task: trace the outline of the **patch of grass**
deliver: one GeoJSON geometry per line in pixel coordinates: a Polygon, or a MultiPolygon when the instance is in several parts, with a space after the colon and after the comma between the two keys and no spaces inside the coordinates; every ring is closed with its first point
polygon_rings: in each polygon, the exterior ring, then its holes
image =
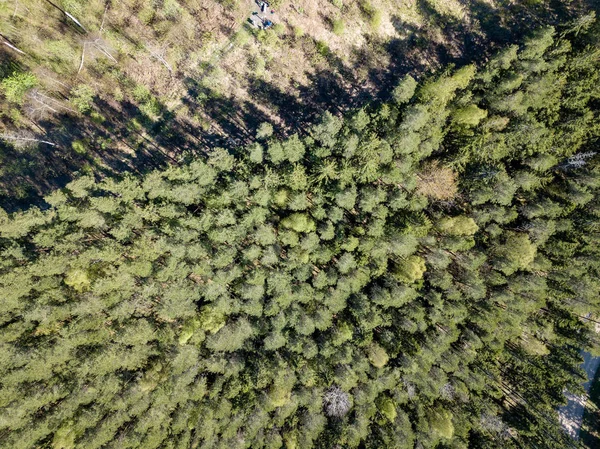
{"type": "Polygon", "coordinates": [[[233,40],[235,44],[239,46],[243,46],[247,44],[250,40],[250,35],[246,29],[247,28],[242,28],[235,34],[233,40]]]}
{"type": "Polygon", "coordinates": [[[333,20],[332,21],[332,29],[333,33],[339,36],[340,36],[344,33],[345,29],[345,24],[343,20],[341,19],[335,19],[333,20]]]}
{"type": "Polygon", "coordinates": [[[369,24],[372,29],[376,30],[380,27],[382,19],[382,12],[378,9],[373,6],[369,1],[361,1],[360,6],[361,11],[365,15],[368,20],[369,24]]]}
{"type": "Polygon", "coordinates": [[[318,53],[323,56],[328,56],[330,53],[330,49],[326,42],[321,40],[316,40],[315,42],[315,46],[318,53]]]}
{"type": "Polygon", "coordinates": [[[84,140],[77,140],[72,142],[72,149],[77,153],[82,155],[87,153],[87,146],[84,140]]]}

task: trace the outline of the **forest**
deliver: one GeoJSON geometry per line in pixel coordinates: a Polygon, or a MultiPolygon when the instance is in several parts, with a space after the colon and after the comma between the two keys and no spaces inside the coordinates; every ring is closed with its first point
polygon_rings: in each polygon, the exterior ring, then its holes
{"type": "MultiPolygon", "coordinates": [[[[0,63],[3,133],[1,137],[3,207],[0,211],[0,449],[238,448],[333,449],[561,449],[585,447],[562,430],[556,409],[566,402],[565,393],[582,394],[581,350],[599,354],[600,280],[600,25],[592,12],[558,24],[535,27],[519,41],[500,46],[481,61],[444,64],[428,74],[398,75],[385,100],[360,103],[306,118],[299,129],[266,119],[241,141],[194,141],[192,122],[180,128],[172,109],[158,99],[157,91],[133,84],[104,65],[133,90],[140,115],[131,116],[83,83],[63,97],[44,91],[40,67],[31,72],[14,54],[0,63]],[[92,155],[86,169],[64,154],[65,173],[51,165],[68,143],[76,155],[118,146],[120,151],[165,156],[148,167],[110,165],[92,155]],[[43,118],[31,109],[37,102],[45,110],[43,118]],[[25,178],[32,180],[31,189],[18,190],[25,178]]],[[[88,41],[101,66],[112,50],[103,40],[88,41]]],[[[156,53],[156,63],[176,72],[175,63],[156,53]]],[[[0,31],[4,47],[26,48],[0,31]]],[[[70,13],[64,27],[82,27],[80,20],[70,13]]],[[[12,12],[18,2],[3,2],[0,13],[12,12]]],[[[176,112],[191,115],[194,105],[176,112]]]]}

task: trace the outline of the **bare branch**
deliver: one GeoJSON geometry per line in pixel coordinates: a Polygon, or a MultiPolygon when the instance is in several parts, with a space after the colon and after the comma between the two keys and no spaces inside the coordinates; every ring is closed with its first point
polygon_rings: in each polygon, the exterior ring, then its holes
{"type": "Polygon", "coordinates": [[[80,73],[83,67],[85,55],[85,53],[87,42],[84,42],[83,45],[81,60],[80,65],[78,70],[78,74],[80,73]]]}
{"type": "Polygon", "coordinates": [[[48,75],[44,74],[44,78],[57,84],[65,88],[70,90],[71,88],[71,87],[65,84],[60,81],[55,79],[48,75]]]}
{"type": "Polygon", "coordinates": [[[4,135],[0,135],[0,139],[8,140],[25,141],[32,141],[47,144],[52,146],[56,146],[56,144],[48,141],[33,138],[29,138],[14,136],[4,135]]]}
{"type": "Polygon", "coordinates": [[[100,43],[100,39],[97,39],[91,43],[105,55],[115,63],[118,64],[118,62],[108,51],[104,45],[100,43]]]}
{"type": "Polygon", "coordinates": [[[351,407],[351,403],[349,399],[349,395],[337,386],[332,386],[327,390],[323,396],[323,401],[326,415],[333,417],[340,418],[347,414],[351,407]]]}
{"type": "Polygon", "coordinates": [[[102,33],[104,29],[104,26],[106,14],[110,5],[110,2],[107,2],[103,15],[101,24],[100,29],[100,33],[102,33]]]}
{"type": "Polygon", "coordinates": [[[50,0],[46,0],[46,2],[47,2],[60,11],[68,18],[74,22],[77,25],[84,31],[87,33],[88,32],[86,28],[72,15],[55,4],[51,1],[50,0]]]}
{"type": "Polygon", "coordinates": [[[118,64],[118,62],[112,55],[106,47],[104,43],[101,38],[98,38],[94,40],[83,41],[83,46],[81,60],[78,72],[79,74],[83,68],[87,46],[90,45],[94,47],[103,54],[111,60],[116,64],[118,64]]]}
{"type": "Polygon", "coordinates": [[[5,45],[17,52],[23,55],[26,55],[26,53],[22,51],[13,45],[5,41],[4,44],[5,45]]]}
{"type": "Polygon", "coordinates": [[[0,35],[0,39],[1,37],[4,41],[3,43],[10,48],[21,54],[26,55],[28,55],[27,54],[15,46],[10,39],[9,39],[5,36],[1,34],[0,35]]]}
{"type": "MultiPolygon", "coordinates": [[[[38,109],[48,109],[54,113],[58,113],[58,110],[54,108],[60,108],[76,114],[76,111],[63,105],[61,102],[38,91],[35,90],[27,96],[42,107],[38,109]]],[[[38,110],[35,108],[34,112],[38,110]]]]}
{"type": "Polygon", "coordinates": [[[152,49],[147,45],[146,44],[146,48],[150,54],[152,56],[158,60],[172,73],[172,69],[164,57],[161,53],[165,53],[163,49],[160,54],[158,51],[152,49]]]}
{"type": "Polygon", "coordinates": [[[36,108],[32,109],[32,112],[37,112],[40,110],[48,109],[53,112],[56,113],[58,113],[58,111],[47,104],[43,102],[43,101],[36,97],[32,97],[32,100],[37,103],[41,105],[41,108],[36,108]]]}

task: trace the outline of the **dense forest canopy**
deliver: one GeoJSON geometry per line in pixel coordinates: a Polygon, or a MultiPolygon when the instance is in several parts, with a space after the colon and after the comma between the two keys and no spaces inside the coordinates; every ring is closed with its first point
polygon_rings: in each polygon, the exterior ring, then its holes
{"type": "MultiPolygon", "coordinates": [[[[392,103],[357,110],[343,118],[327,113],[313,128],[280,141],[268,125],[260,127],[256,142],[232,152],[215,146],[206,157],[140,176],[98,179],[85,175],[46,197],[46,207],[10,214],[0,211],[0,444],[7,448],[377,448],[565,448],[577,445],[558,426],[556,407],[564,401],[563,390],[581,391],[580,350],[594,343],[587,316],[599,310],[600,228],[600,167],[595,149],[600,127],[597,104],[600,97],[599,36],[590,16],[561,29],[541,27],[521,44],[507,47],[479,68],[473,65],[448,70],[419,84],[407,75],[394,90],[392,103]]],[[[26,75],[17,74],[2,83],[7,96],[28,84],[26,75]]]]}

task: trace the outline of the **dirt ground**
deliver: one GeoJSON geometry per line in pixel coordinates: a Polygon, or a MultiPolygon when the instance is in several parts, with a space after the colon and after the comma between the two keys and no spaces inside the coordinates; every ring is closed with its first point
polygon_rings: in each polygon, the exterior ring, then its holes
{"type": "MultiPolygon", "coordinates": [[[[184,77],[205,93],[187,99],[188,107],[196,100],[199,107],[192,116],[215,137],[210,143],[218,142],[217,134],[222,134],[221,144],[226,145],[228,140],[246,142],[252,139],[254,131],[260,121],[271,121],[282,135],[301,131],[325,110],[339,112],[385,98],[400,77],[407,73],[419,78],[449,63],[459,64],[472,61],[481,61],[496,48],[508,42],[513,42],[536,25],[558,22],[575,13],[577,2],[572,2],[569,10],[560,1],[554,6],[525,7],[520,1],[508,2],[497,0],[470,1],[452,0],[374,0],[370,1],[314,0],[299,2],[284,1],[276,10],[273,29],[261,32],[248,26],[246,20],[256,8],[254,0],[244,0],[247,4],[246,15],[242,17],[243,9],[237,13],[243,19],[231,33],[220,36],[214,44],[205,48],[198,65],[186,68],[184,77]],[[236,110],[233,116],[227,113],[232,108],[236,110]]],[[[181,117],[189,113],[189,108],[175,107],[181,117]]]]}

